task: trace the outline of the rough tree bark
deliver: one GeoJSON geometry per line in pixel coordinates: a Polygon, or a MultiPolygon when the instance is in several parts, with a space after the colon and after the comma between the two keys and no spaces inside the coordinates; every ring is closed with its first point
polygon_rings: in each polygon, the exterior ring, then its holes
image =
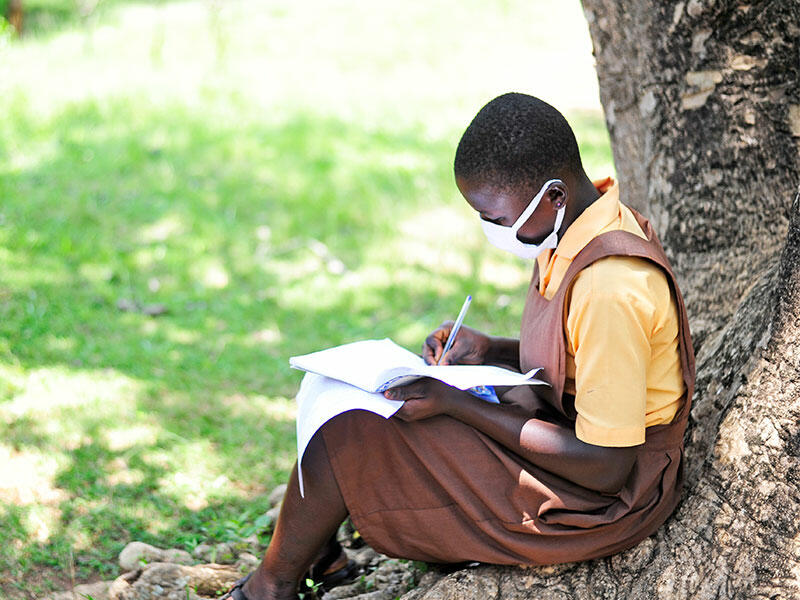
{"type": "Polygon", "coordinates": [[[687,485],[679,509],[660,531],[631,550],[611,558],[584,563],[532,569],[486,567],[454,573],[406,594],[405,600],[553,598],[694,598],[800,598],[800,237],[800,3],[796,0],[583,0],[595,50],[600,87],[624,199],[651,217],[678,272],[687,300],[698,357],[698,383],[687,441],[687,485]]]}

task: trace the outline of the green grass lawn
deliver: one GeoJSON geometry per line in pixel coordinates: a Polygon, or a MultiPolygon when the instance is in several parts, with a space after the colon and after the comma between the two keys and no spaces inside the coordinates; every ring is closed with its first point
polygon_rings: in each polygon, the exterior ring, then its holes
{"type": "Polygon", "coordinates": [[[349,341],[387,336],[416,350],[429,330],[457,312],[467,292],[475,296],[467,324],[501,334],[515,334],[529,274],[524,264],[489,247],[452,182],[451,163],[456,140],[476,110],[493,96],[513,88],[538,94],[564,109],[576,129],[587,169],[598,177],[612,171],[608,141],[596,96],[588,38],[579,7],[559,2],[411,2],[380,11],[357,2],[111,2],[89,3],[29,1],[32,17],[27,37],[0,39],[0,597],[31,598],[52,588],[66,587],[73,567],[79,581],[116,576],[116,554],[130,540],[190,549],[204,540],[233,540],[254,533],[254,519],[266,509],[268,489],[285,479],[295,459],[293,396],[302,375],[288,368],[287,357],[349,341]],[[574,36],[547,40],[546,32],[556,26],[572,28],[574,36]]]}

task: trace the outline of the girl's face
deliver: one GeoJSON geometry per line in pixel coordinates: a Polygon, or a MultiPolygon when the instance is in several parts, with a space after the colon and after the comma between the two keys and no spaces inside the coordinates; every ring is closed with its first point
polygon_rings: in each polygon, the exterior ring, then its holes
{"type": "MultiPolygon", "coordinates": [[[[456,177],[456,184],[462,195],[473,209],[478,212],[481,219],[507,227],[512,226],[532,200],[527,190],[513,189],[502,189],[493,184],[456,177]]],[[[558,209],[566,197],[566,191],[561,184],[550,189],[544,196],[534,212],[520,228],[516,236],[520,241],[530,244],[540,244],[552,231],[558,209]]]]}

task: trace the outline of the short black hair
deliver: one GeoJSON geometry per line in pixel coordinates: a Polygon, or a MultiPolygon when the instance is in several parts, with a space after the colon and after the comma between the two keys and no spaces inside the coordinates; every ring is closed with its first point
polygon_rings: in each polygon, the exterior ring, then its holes
{"type": "Polygon", "coordinates": [[[542,185],[547,179],[558,177],[563,173],[578,174],[583,170],[577,143],[573,131],[561,113],[551,105],[535,97],[520,93],[506,93],[490,101],[476,115],[460,139],[454,159],[455,176],[463,179],[492,184],[504,190],[521,188],[529,191],[542,185]]]}

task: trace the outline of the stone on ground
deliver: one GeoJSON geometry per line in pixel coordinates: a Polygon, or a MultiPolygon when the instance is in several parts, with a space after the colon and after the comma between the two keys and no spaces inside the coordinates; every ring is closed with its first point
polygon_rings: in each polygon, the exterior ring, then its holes
{"type": "Polygon", "coordinates": [[[127,573],[113,582],[109,591],[109,600],[197,600],[202,597],[214,598],[227,589],[235,581],[241,577],[240,573],[231,566],[212,564],[189,566],[170,563],[154,563],[144,569],[127,573]]]}
{"type": "Polygon", "coordinates": [[[128,544],[122,551],[119,556],[119,562],[120,566],[123,570],[128,571],[139,569],[148,564],[158,562],[188,565],[192,564],[192,557],[188,552],[178,549],[172,549],[164,550],[142,542],[135,541],[128,544]]]}

